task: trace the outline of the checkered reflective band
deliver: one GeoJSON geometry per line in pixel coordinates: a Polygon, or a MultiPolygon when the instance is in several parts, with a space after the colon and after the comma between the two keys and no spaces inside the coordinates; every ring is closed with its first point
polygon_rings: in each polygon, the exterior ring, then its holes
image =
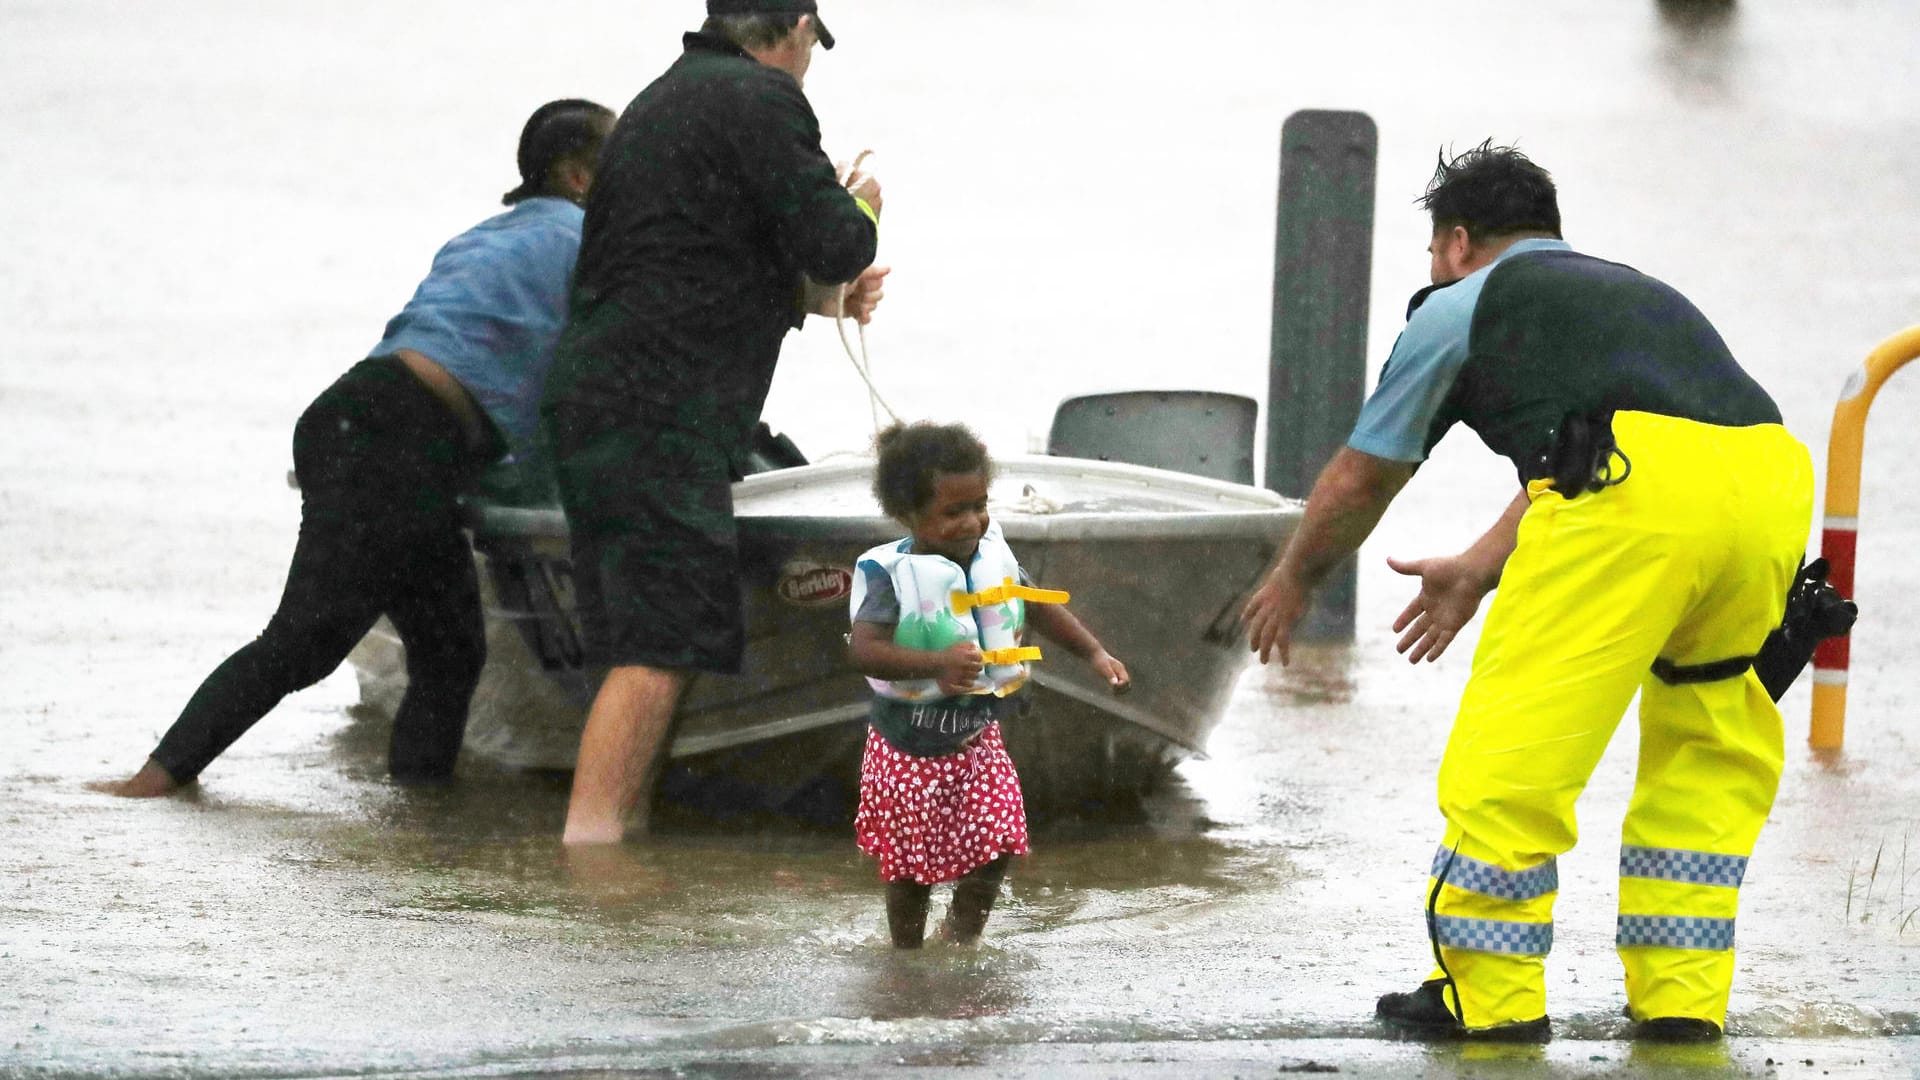
{"type": "Polygon", "coordinates": [[[1455,853],[1443,845],[1436,852],[1430,875],[1444,880],[1445,885],[1496,898],[1518,901],[1534,899],[1558,891],[1557,860],[1552,860],[1524,870],[1512,871],[1503,869],[1486,862],[1455,853]]]}
{"type": "Polygon", "coordinates": [[[1735,920],[1703,917],[1636,915],[1619,915],[1615,943],[1620,947],[1662,947],[1708,951],[1722,951],[1733,948],[1735,920]]]}
{"type": "Polygon", "coordinates": [[[1447,916],[1435,916],[1434,929],[1440,945],[1450,948],[1481,952],[1520,955],[1545,955],[1552,949],[1553,923],[1530,923],[1447,916]]]}
{"type": "Polygon", "coordinates": [[[1746,857],[1680,849],[1646,847],[1623,845],[1621,851],[1619,876],[1625,878],[1642,878],[1692,884],[1737,888],[1741,885],[1748,862],[1746,857]]]}

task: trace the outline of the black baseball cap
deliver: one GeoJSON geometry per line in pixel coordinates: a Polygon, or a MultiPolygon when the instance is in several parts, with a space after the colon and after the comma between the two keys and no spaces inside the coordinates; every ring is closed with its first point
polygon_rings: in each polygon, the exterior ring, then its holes
{"type": "Polygon", "coordinates": [[[817,36],[822,46],[830,50],[834,47],[835,39],[819,16],[816,0],[707,0],[707,14],[712,16],[762,14],[805,14],[812,15],[817,36]]]}

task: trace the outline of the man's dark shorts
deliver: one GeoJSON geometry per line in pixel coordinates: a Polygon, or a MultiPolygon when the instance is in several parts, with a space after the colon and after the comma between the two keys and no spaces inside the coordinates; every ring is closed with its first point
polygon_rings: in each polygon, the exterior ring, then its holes
{"type": "Polygon", "coordinates": [[[736,673],[745,648],[737,534],[733,513],[728,457],[722,447],[696,434],[596,408],[549,402],[547,419],[561,500],[569,524],[577,599],[588,664],[736,673]]]}

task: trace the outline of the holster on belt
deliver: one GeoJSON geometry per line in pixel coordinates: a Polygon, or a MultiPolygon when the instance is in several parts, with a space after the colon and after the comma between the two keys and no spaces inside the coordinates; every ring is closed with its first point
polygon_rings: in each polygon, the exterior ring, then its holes
{"type": "Polygon", "coordinates": [[[1769,634],[1752,666],[1776,702],[1810,661],[1819,643],[1824,639],[1849,633],[1859,613],[1856,604],[1842,595],[1827,579],[1829,565],[1823,557],[1803,565],[1790,589],[1784,616],[1780,626],[1769,634]]]}
{"type": "Polygon", "coordinates": [[[1781,624],[1769,634],[1757,654],[1694,665],[1676,665],[1662,658],[1653,662],[1652,673],[1670,685],[1716,681],[1739,676],[1751,666],[1772,698],[1777,702],[1810,661],[1821,639],[1848,634],[1857,616],[1857,607],[1827,581],[1829,566],[1824,558],[1803,565],[1790,588],[1781,624]]]}
{"type": "Polygon", "coordinates": [[[1548,466],[1554,490],[1569,500],[1583,493],[1596,492],[1625,480],[1632,466],[1617,446],[1612,431],[1612,410],[1592,415],[1571,412],[1562,420],[1548,466]],[[1622,468],[1615,476],[1613,460],[1617,456],[1622,468]]]}

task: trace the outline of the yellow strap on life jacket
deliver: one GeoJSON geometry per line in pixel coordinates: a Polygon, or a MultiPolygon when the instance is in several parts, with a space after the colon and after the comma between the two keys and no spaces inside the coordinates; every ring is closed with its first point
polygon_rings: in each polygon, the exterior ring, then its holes
{"type": "Polygon", "coordinates": [[[981,653],[983,665],[1006,666],[1028,661],[1036,661],[1041,659],[1041,650],[1034,646],[1020,646],[985,651],[981,653]]]}
{"type": "Polygon", "coordinates": [[[973,608],[1003,603],[1012,598],[1034,603],[1065,604],[1069,599],[1069,594],[1062,590],[1040,589],[1016,584],[1012,577],[1003,579],[1003,584],[973,593],[968,593],[957,590],[952,591],[950,598],[952,609],[956,615],[963,615],[973,608]]]}

